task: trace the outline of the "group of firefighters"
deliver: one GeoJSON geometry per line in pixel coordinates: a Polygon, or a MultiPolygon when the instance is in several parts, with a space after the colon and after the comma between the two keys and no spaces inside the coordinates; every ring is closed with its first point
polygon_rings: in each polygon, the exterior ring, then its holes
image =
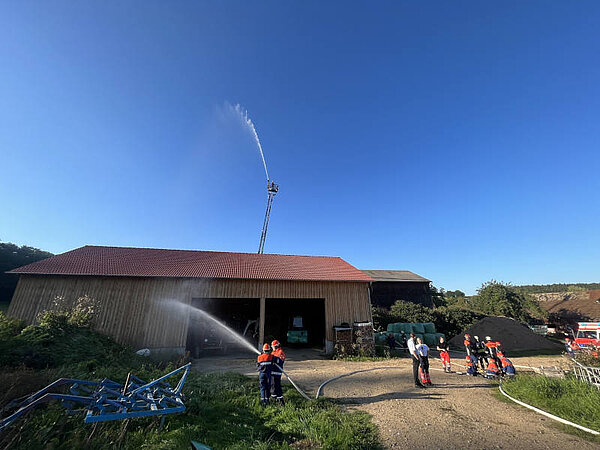
{"type": "Polygon", "coordinates": [[[257,357],[257,369],[259,373],[259,379],[261,400],[261,404],[265,406],[268,405],[271,398],[275,400],[279,405],[283,406],[284,402],[283,393],[281,385],[281,380],[283,367],[286,357],[279,341],[274,339],[271,344],[265,343],[263,346],[263,352],[257,357]]]}
{"type": "Polygon", "coordinates": [[[508,359],[503,350],[500,342],[493,341],[490,336],[485,336],[485,342],[481,341],[478,336],[471,336],[465,333],[464,338],[464,345],[467,354],[465,360],[468,375],[476,376],[479,374],[478,369],[478,364],[481,369],[482,375],[487,378],[497,378],[501,376],[507,376],[511,377],[515,375],[515,368],[511,361],[508,359]]]}
{"type": "MultiPolygon", "coordinates": [[[[511,377],[515,375],[515,368],[503,351],[500,342],[492,341],[491,336],[486,336],[484,341],[480,341],[479,337],[464,334],[464,344],[467,355],[465,361],[468,375],[475,376],[479,375],[478,367],[481,367],[481,374],[487,378],[497,378],[501,376],[507,376],[511,377]]],[[[257,359],[257,369],[259,373],[261,404],[267,406],[272,398],[280,405],[284,405],[283,391],[281,385],[282,372],[286,357],[279,341],[274,339],[271,344],[265,343],[261,353],[257,359]]],[[[411,333],[410,339],[406,341],[408,351],[413,359],[413,370],[415,385],[419,387],[432,386],[429,371],[429,347],[418,337],[411,333]]],[[[451,373],[451,364],[448,344],[442,336],[437,345],[444,372],[451,373]]]]}

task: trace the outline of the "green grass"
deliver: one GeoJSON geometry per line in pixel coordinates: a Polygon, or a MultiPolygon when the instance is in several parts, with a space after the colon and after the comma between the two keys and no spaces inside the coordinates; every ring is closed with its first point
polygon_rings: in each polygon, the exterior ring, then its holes
{"type": "MultiPolygon", "coordinates": [[[[150,418],[92,424],[85,424],[81,413],[70,417],[57,401],[37,408],[12,424],[0,437],[0,448],[93,449],[189,449],[191,440],[202,442],[216,449],[284,449],[289,448],[368,449],[381,447],[377,427],[371,423],[369,415],[363,412],[349,412],[328,399],[305,401],[292,387],[283,391],[287,401],[285,407],[259,405],[258,377],[249,378],[235,373],[205,374],[191,372],[184,387],[186,409],[185,413],[166,416],[164,427],[159,431],[160,418],[150,418]]],[[[21,324],[0,315],[0,408],[13,399],[32,393],[61,377],[101,380],[105,377],[123,383],[129,371],[146,380],[154,379],[178,366],[181,362],[167,365],[132,355],[132,351],[84,327],[78,327],[60,320],[25,328],[21,324]]]]}
{"type": "MultiPolygon", "coordinates": [[[[510,396],[562,418],[600,432],[600,390],[594,387],[573,378],[552,378],[536,375],[521,374],[513,379],[503,382],[503,388],[510,396]]],[[[560,427],[565,430],[599,442],[600,438],[594,438],[591,434],[582,432],[572,427],[560,427]]]]}
{"type": "Polygon", "coordinates": [[[92,449],[126,448],[171,449],[189,449],[191,440],[202,442],[216,449],[223,448],[239,449],[288,448],[295,444],[302,447],[365,449],[380,447],[378,432],[365,412],[344,412],[339,406],[328,400],[305,401],[292,389],[285,392],[287,402],[285,407],[272,406],[262,407],[258,401],[258,385],[256,380],[232,373],[213,375],[191,373],[185,385],[186,410],[183,414],[168,416],[162,431],[158,433],[159,419],[136,419],[93,425],[84,423],[82,414],[70,417],[65,414],[65,409],[55,402],[30,414],[27,421],[21,420],[15,423],[1,436],[0,445],[3,449],[10,441],[16,449],[45,448],[68,449],[85,447],[92,449]],[[93,430],[92,440],[87,441],[93,430]]]}

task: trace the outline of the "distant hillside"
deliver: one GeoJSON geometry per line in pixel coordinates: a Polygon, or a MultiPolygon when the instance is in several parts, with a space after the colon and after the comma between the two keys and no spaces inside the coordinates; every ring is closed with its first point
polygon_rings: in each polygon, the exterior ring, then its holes
{"type": "Polygon", "coordinates": [[[541,293],[575,292],[585,291],[592,290],[596,290],[600,289],[600,283],[573,283],[569,284],[561,283],[556,284],[540,285],[532,285],[514,286],[516,287],[524,292],[532,294],[541,293]]]}
{"type": "Polygon", "coordinates": [[[53,254],[39,249],[27,246],[18,246],[12,243],[0,243],[0,303],[6,303],[10,302],[18,280],[18,275],[10,274],[6,274],[5,272],[21,266],[35,262],[53,256],[53,254]]]}

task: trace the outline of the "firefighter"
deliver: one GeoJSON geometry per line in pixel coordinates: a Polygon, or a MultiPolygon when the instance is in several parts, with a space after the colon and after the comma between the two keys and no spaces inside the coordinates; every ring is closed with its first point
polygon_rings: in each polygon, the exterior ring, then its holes
{"type": "Polygon", "coordinates": [[[571,339],[567,337],[565,340],[565,348],[569,357],[575,357],[575,350],[572,345],[571,339]]]}
{"type": "Polygon", "coordinates": [[[500,375],[500,371],[495,361],[495,359],[490,359],[488,366],[487,365],[486,376],[488,378],[496,378],[500,375]]]}
{"type": "Polygon", "coordinates": [[[497,369],[501,366],[501,362],[498,356],[498,352],[501,346],[500,342],[496,342],[492,341],[490,336],[486,336],[485,339],[486,340],[485,345],[487,348],[489,357],[494,360],[497,369]]]}
{"type": "Polygon", "coordinates": [[[272,353],[272,360],[273,362],[271,383],[271,397],[275,398],[278,404],[283,406],[284,404],[283,394],[281,384],[282,371],[286,356],[278,340],[273,340],[271,344],[273,350],[272,353]]]}
{"type": "Polygon", "coordinates": [[[511,377],[515,376],[516,372],[514,366],[510,360],[505,356],[502,356],[501,360],[502,364],[502,370],[503,374],[509,376],[507,377],[511,377]]]}
{"type": "Polygon", "coordinates": [[[467,354],[465,361],[467,369],[467,375],[476,376],[478,375],[477,366],[477,360],[473,355],[469,356],[467,354]]]}
{"type": "Polygon", "coordinates": [[[488,361],[486,347],[484,343],[480,341],[479,336],[474,336],[475,352],[476,355],[481,368],[482,372],[486,369],[488,361]]]}
{"type": "Polygon", "coordinates": [[[257,369],[259,373],[259,380],[261,400],[261,404],[264,406],[268,405],[269,401],[272,367],[272,363],[273,357],[271,353],[271,346],[266,342],[263,346],[263,353],[260,354],[257,359],[257,369]]]}
{"type": "Polygon", "coordinates": [[[465,350],[467,354],[467,356],[471,356],[472,352],[470,335],[469,334],[465,334],[464,337],[464,342],[465,350]]]}

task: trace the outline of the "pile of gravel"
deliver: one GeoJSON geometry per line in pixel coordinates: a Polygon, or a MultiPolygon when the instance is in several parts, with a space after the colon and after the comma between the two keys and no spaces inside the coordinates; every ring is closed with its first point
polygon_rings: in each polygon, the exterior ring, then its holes
{"type": "Polygon", "coordinates": [[[536,334],[525,325],[511,318],[490,316],[482,319],[462,334],[456,336],[450,340],[450,345],[463,349],[464,334],[467,333],[473,336],[478,336],[480,340],[484,340],[486,336],[490,336],[492,340],[500,342],[505,350],[525,350],[558,349],[561,345],[551,341],[540,335],[536,334]]]}

